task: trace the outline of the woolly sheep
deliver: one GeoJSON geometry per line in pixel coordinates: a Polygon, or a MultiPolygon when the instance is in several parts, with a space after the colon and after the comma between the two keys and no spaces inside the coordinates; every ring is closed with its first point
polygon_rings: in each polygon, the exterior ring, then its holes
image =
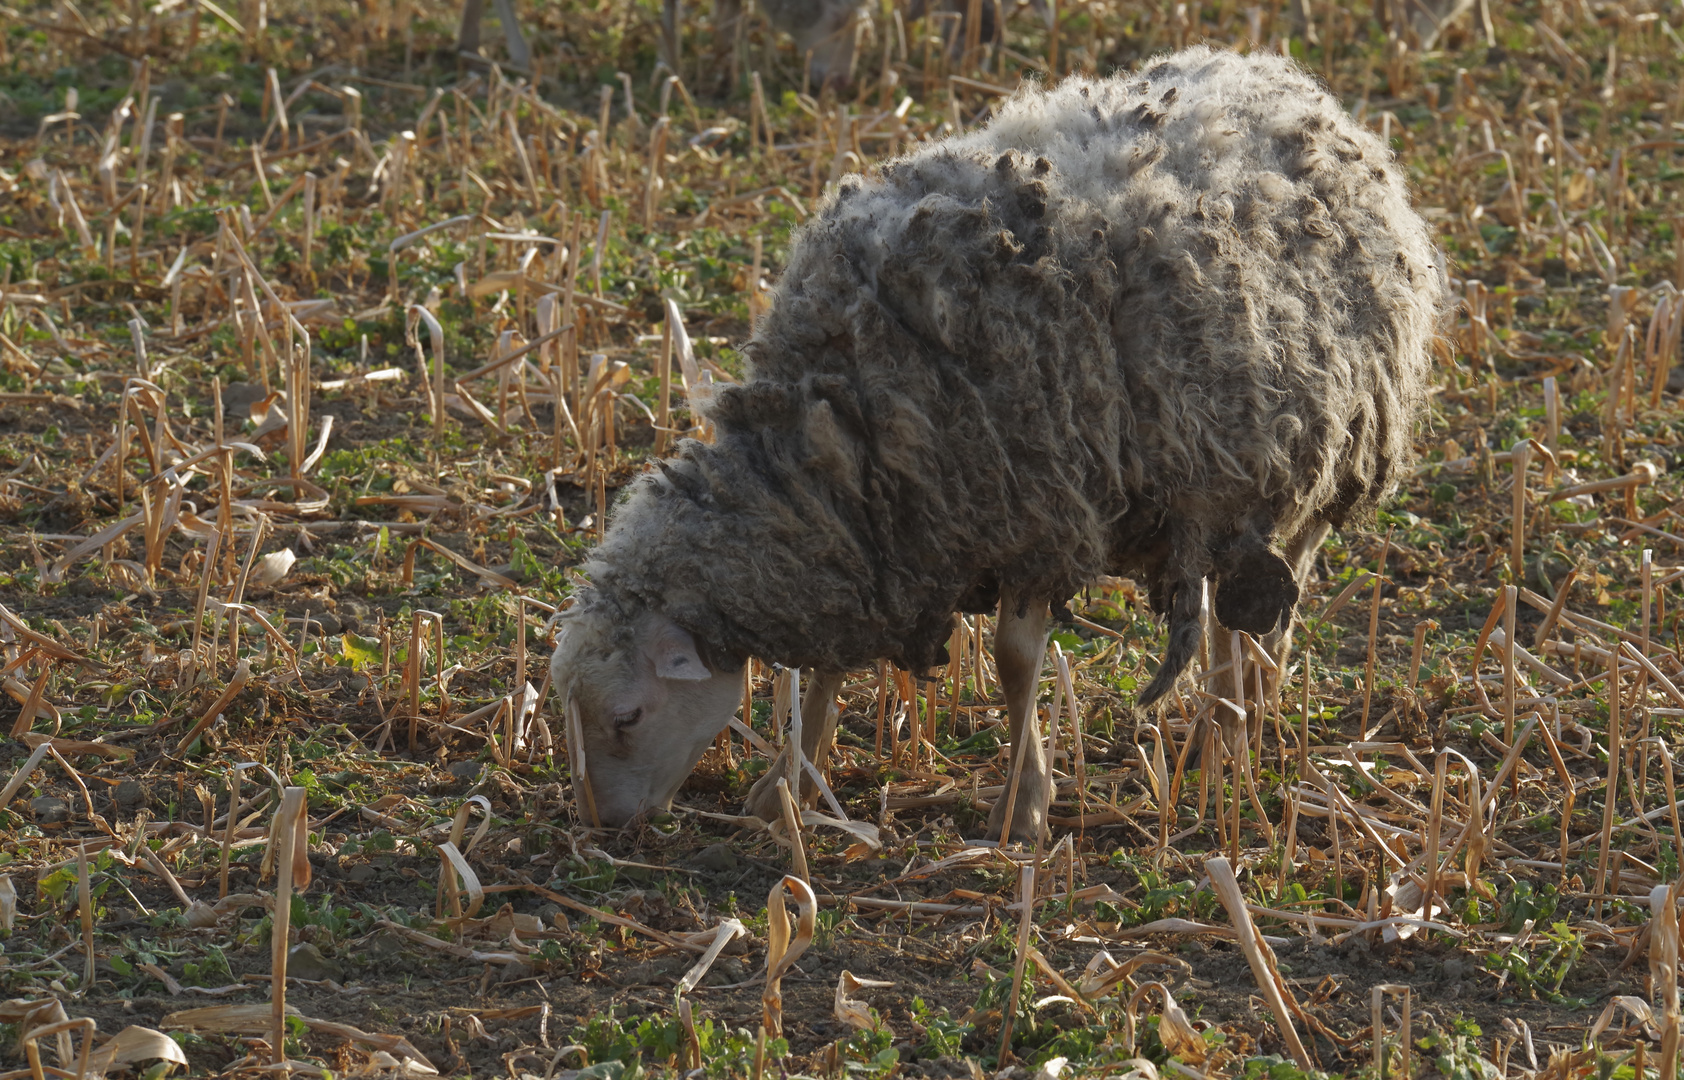
{"type": "MultiPolygon", "coordinates": [[[[792,37],[798,55],[804,58],[811,52],[811,79],[814,86],[849,83],[856,53],[856,24],[864,9],[861,0],[759,0],[759,6],[776,29],[792,37]]],[[[941,25],[955,56],[965,40],[964,25],[969,0],[909,0],[905,13],[908,22],[940,14],[949,18],[941,25]]],[[[999,14],[1009,14],[1019,6],[1019,0],[1006,0],[997,12],[994,0],[988,0],[980,6],[979,41],[994,42],[1001,31],[999,14]]],[[[740,6],[739,0],[728,0],[731,6],[725,18],[735,18],[740,6]]],[[[1031,0],[1038,13],[1046,14],[1041,0],[1031,0]]],[[[716,22],[722,20],[716,9],[716,22]]]]}
{"type": "Polygon", "coordinates": [[[856,24],[863,7],[863,0],[759,0],[759,6],[773,26],[793,39],[798,54],[804,58],[811,54],[810,72],[813,86],[821,86],[827,82],[845,84],[851,79],[856,43],[856,24]]]}
{"type": "MultiPolygon", "coordinates": [[[[1166,658],[1138,702],[1165,695],[1196,651],[1206,580],[1214,582],[1213,616],[1229,630],[1280,635],[1325,529],[1365,514],[1389,492],[1408,458],[1446,288],[1442,264],[1388,149],[1289,60],[1195,48],[1159,59],[1135,74],[1017,93],[985,128],[920,148],[869,176],[848,176],[796,236],[769,312],[745,347],[751,378],[720,390],[708,409],[717,442],[688,442],[633,486],[587,568],[592,581],[568,615],[551,665],[556,691],[578,705],[597,811],[611,825],[665,804],[735,709],[745,657],[810,667],[802,751],[820,764],[833,734],[841,673],[882,658],[918,672],[942,661],[954,611],[999,610],[994,646],[1015,748],[1030,726],[1051,607],[1103,573],[1132,576],[1169,621],[1166,658]]],[[[1039,738],[1016,751],[1018,793],[1009,835],[1032,840],[1044,828],[1051,782],[1039,738]]],[[[750,793],[750,811],[775,817],[781,762],[750,793]]],[[[988,834],[1004,826],[1004,798],[995,803],[988,834]]]]}

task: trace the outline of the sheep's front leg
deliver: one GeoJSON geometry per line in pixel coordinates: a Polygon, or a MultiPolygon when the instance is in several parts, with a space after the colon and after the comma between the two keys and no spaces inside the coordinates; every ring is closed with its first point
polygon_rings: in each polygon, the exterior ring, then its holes
{"type": "MultiPolygon", "coordinates": [[[[839,716],[837,697],[844,677],[841,671],[814,671],[807,684],[801,700],[802,732],[802,750],[807,759],[822,771],[831,748],[839,716]]],[[[788,746],[753,787],[746,801],[746,812],[767,821],[777,821],[782,812],[776,786],[779,778],[789,776],[788,746]]],[[[798,804],[806,809],[817,802],[818,792],[811,776],[802,773],[798,804]]]]}
{"type": "MultiPolygon", "coordinates": [[[[1032,844],[1044,835],[1052,785],[1049,764],[1035,715],[1037,691],[1047,646],[1048,604],[1025,600],[1006,589],[1002,594],[993,652],[1009,715],[1010,752],[1017,774],[1017,787],[1008,839],[1032,844]]],[[[994,804],[985,836],[991,839],[1000,838],[1012,781],[1008,774],[1007,789],[994,804]]]]}

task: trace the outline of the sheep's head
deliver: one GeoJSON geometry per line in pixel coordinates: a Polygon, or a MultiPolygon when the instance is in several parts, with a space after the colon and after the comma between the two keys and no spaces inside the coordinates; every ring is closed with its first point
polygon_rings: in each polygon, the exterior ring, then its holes
{"type": "Polygon", "coordinates": [[[551,661],[552,682],[560,702],[572,702],[579,710],[587,769],[597,814],[604,825],[620,827],[649,811],[667,808],[678,787],[731,716],[741,694],[741,669],[711,670],[692,636],[665,616],[645,610],[629,616],[604,607],[589,607],[567,617],[551,661]]]}

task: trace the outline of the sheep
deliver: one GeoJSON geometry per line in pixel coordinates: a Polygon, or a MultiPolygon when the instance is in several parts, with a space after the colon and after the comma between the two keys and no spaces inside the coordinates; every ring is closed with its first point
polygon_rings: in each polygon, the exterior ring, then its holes
{"type": "MultiPolygon", "coordinates": [[[[759,6],[773,27],[793,39],[799,57],[811,56],[810,76],[813,86],[848,84],[852,79],[856,48],[856,26],[864,10],[859,0],[760,0],[759,6]]],[[[966,0],[910,0],[906,12],[907,22],[939,16],[946,18],[941,25],[953,55],[957,57],[965,40],[964,22],[969,4],[966,0]]],[[[1003,31],[1002,19],[1018,7],[1018,0],[984,0],[979,10],[979,42],[996,42],[1003,31]]],[[[738,0],[728,0],[723,14],[716,8],[716,24],[738,17],[738,0]]]]}
{"type": "Polygon", "coordinates": [[[851,81],[855,57],[857,24],[863,8],[862,0],[759,0],[759,6],[774,27],[792,38],[803,61],[810,55],[810,76],[815,87],[828,83],[844,85],[851,81]]]}
{"type": "MultiPolygon", "coordinates": [[[[810,668],[802,753],[821,764],[834,730],[842,672],[883,659],[917,672],[943,662],[953,612],[999,611],[994,645],[1018,786],[1009,836],[1032,841],[1045,828],[1051,779],[1032,718],[1050,611],[1102,573],[1133,577],[1169,624],[1165,657],[1137,704],[1163,698],[1198,645],[1207,581],[1221,627],[1279,639],[1325,530],[1371,513],[1406,469],[1447,289],[1443,265],[1388,148],[1288,59],[1195,47],[1154,61],[1137,73],[1017,92],[985,127],[919,148],[869,176],[846,176],[798,233],[767,313],[745,347],[749,379],[720,389],[706,407],[717,441],[689,441],[632,485],[586,569],[590,580],[565,618],[551,666],[554,689],[576,704],[598,814],[611,825],[665,805],[735,708],[746,657],[810,668]]],[[[749,811],[774,818],[780,762],[750,791],[749,811]]],[[[1001,798],[986,828],[996,838],[1007,824],[1001,798]]]]}
{"type": "MultiPolygon", "coordinates": [[[[851,82],[856,61],[858,26],[870,8],[861,0],[759,0],[758,7],[773,28],[794,40],[796,55],[802,59],[813,87],[844,86],[851,82]]],[[[951,55],[957,58],[965,41],[964,25],[969,0],[910,0],[904,12],[907,23],[941,16],[940,32],[946,35],[951,55]]],[[[1003,22],[1021,3],[1030,3],[1044,19],[1047,13],[1042,0],[984,0],[979,10],[979,42],[998,42],[1003,32],[1003,22]]],[[[716,57],[724,57],[744,15],[743,0],[715,0],[713,19],[716,57]]],[[[663,0],[663,58],[673,67],[680,13],[679,0],[663,0]]]]}

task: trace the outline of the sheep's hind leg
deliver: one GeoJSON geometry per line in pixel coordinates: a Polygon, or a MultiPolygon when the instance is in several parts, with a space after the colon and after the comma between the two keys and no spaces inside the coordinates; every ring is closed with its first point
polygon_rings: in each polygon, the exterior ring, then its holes
{"type": "MultiPolygon", "coordinates": [[[[1044,836],[1052,785],[1048,760],[1035,718],[1037,690],[1047,647],[1048,604],[1041,602],[1025,602],[1010,590],[1003,590],[995,635],[994,656],[1008,711],[1011,759],[1017,772],[1017,785],[1008,839],[1032,844],[1044,836]],[[1026,614],[1017,614],[1022,605],[1026,614]]],[[[1000,838],[1012,781],[1008,775],[1007,789],[994,804],[985,836],[991,839],[1000,838]]]]}
{"type": "MultiPolygon", "coordinates": [[[[841,671],[814,671],[806,686],[801,701],[803,754],[817,767],[823,769],[831,747],[839,717],[837,698],[844,677],[841,671]]],[[[745,805],[746,812],[767,821],[776,821],[782,813],[776,785],[779,778],[788,776],[789,750],[787,745],[776,761],[751,789],[745,805]]],[[[804,809],[817,803],[818,792],[811,776],[803,773],[798,800],[804,809]]]]}

